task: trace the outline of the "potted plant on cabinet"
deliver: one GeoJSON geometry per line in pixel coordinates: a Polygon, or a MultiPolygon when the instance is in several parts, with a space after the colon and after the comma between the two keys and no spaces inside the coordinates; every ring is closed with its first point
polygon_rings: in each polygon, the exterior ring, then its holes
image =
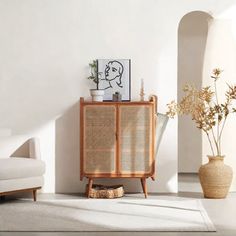
{"type": "Polygon", "coordinates": [[[104,91],[103,89],[99,89],[99,85],[101,73],[102,72],[98,72],[98,65],[97,60],[93,60],[93,62],[89,64],[90,69],[91,73],[92,74],[88,77],[87,77],[88,79],[93,81],[96,85],[96,89],[90,89],[90,93],[92,97],[92,100],[95,101],[99,102],[103,101],[104,91]]]}
{"type": "Polygon", "coordinates": [[[209,162],[206,164],[201,166],[199,170],[199,176],[204,195],[207,198],[225,198],[229,190],[232,180],[233,173],[232,168],[224,164],[224,155],[222,155],[221,139],[227,119],[229,115],[236,112],[236,108],[232,104],[236,99],[236,86],[232,86],[228,85],[228,89],[225,94],[225,101],[220,103],[217,91],[217,81],[219,80],[222,70],[218,69],[214,69],[211,78],[214,79],[214,90],[210,86],[204,87],[199,90],[190,85],[186,85],[183,90],[185,92],[185,96],[177,103],[173,101],[167,105],[168,107],[167,115],[172,118],[176,115],[190,115],[192,119],[196,124],[197,128],[201,129],[206,134],[211,150],[212,154],[208,156],[209,162]]]}

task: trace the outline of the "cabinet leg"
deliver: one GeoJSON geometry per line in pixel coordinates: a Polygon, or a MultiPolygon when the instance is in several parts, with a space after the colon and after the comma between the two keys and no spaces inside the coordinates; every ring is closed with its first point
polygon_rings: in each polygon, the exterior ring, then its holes
{"type": "Polygon", "coordinates": [[[141,181],[143,192],[145,196],[146,199],[147,197],[147,189],[146,178],[141,178],[141,181]]]}
{"type": "Polygon", "coordinates": [[[91,188],[92,190],[93,179],[89,178],[88,187],[87,196],[89,199],[91,188]]]}

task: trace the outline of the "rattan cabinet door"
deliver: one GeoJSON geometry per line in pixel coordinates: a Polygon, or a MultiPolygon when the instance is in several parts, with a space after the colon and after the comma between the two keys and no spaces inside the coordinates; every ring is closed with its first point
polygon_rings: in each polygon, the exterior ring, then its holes
{"type": "Polygon", "coordinates": [[[147,174],[152,172],[152,161],[153,157],[152,148],[152,125],[152,107],[148,105],[120,105],[119,108],[119,144],[120,174],[147,174]]]}
{"type": "Polygon", "coordinates": [[[115,173],[116,169],[116,106],[110,105],[88,105],[84,107],[83,120],[84,120],[83,125],[84,129],[83,133],[84,137],[83,156],[83,172],[86,174],[106,174],[115,173]]]}

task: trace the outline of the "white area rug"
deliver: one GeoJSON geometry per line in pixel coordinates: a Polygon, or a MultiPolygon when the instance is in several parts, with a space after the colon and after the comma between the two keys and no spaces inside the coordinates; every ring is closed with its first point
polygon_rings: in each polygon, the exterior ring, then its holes
{"type": "Polygon", "coordinates": [[[152,199],[132,200],[123,198],[110,200],[96,199],[56,200],[44,200],[33,202],[30,200],[17,200],[0,203],[0,231],[216,231],[200,201],[196,200],[150,200],[152,199]]]}

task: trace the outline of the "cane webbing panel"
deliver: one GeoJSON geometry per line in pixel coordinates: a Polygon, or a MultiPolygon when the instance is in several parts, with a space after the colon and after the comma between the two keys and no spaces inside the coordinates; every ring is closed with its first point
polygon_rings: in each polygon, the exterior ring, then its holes
{"type": "Polygon", "coordinates": [[[116,106],[104,106],[100,105],[96,106],[85,106],[84,111],[84,173],[110,173],[115,171],[115,166],[116,144],[116,106]]]}
{"type": "Polygon", "coordinates": [[[120,106],[120,132],[119,136],[120,144],[120,165],[122,173],[134,173],[138,172],[145,173],[149,173],[151,170],[151,163],[150,159],[151,151],[152,132],[151,115],[151,106],[144,105],[140,106],[120,106]]]}

